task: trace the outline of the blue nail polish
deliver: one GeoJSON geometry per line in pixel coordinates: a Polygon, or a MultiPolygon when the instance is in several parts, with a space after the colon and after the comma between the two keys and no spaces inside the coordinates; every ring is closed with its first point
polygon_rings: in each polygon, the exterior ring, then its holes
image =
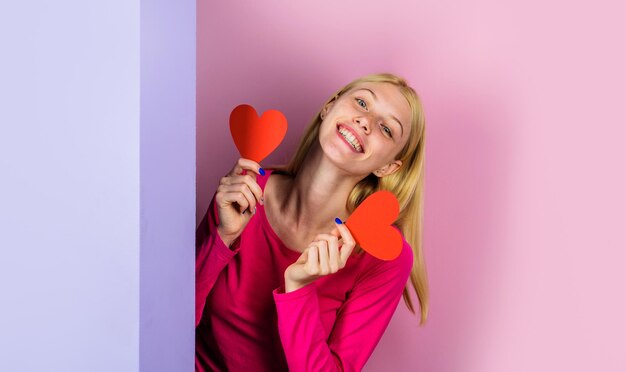
{"type": "Polygon", "coordinates": [[[336,219],[335,217],[335,221],[337,224],[341,224],[343,223],[341,219],[337,217],[336,219]]]}
{"type": "Polygon", "coordinates": [[[259,172],[263,177],[265,174],[265,172],[263,168],[259,168],[259,172]]]}

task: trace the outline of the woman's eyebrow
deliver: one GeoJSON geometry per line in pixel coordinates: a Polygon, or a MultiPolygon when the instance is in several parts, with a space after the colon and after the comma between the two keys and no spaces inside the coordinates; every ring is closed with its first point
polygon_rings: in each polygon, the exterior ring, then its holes
{"type": "MultiPolygon", "coordinates": [[[[393,115],[391,115],[391,118],[397,122],[400,126],[401,128],[401,137],[403,134],[403,126],[399,119],[397,118],[393,115]]],[[[356,90],[365,90],[371,93],[375,101],[376,99],[377,101],[377,97],[376,95],[371,89],[365,88],[360,88],[356,90]]]]}
{"type": "Polygon", "coordinates": [[[371,89],[365,88],[360,88],[355,91],[361,90],[365,90],[371,93],[374,98],[374,100],[377,100],[377,96],[376,95],[371,89]]]}

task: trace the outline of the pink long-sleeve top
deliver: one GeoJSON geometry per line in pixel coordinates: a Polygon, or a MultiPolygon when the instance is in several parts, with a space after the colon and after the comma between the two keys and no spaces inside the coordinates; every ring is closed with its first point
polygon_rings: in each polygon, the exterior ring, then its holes
{"type": "MultiPolygon", "coordinates": [[[[391,261],[380,260],[366,253],[350,256],[344,268],[295,291],[284,293],[284,271],[302,254],[284,245],[268,222],[263,206],[257,204],[257,210],[240,236],[229,249],[217,234],[218,216],[214,195],[208,210],[197,231],[196,258],[196,371],[361,371],[383,334],[398,305],[412,268],[413,254],[409,243],[403,237],[403,247],[399,257],[391,261]]],[[[265,176],[257,176],[257,182],[263,190],[272,170],[267,170],[265,176]]]]}

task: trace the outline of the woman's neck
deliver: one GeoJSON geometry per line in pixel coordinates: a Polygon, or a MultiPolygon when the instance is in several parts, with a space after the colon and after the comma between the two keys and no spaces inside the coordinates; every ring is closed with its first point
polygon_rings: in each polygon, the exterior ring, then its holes
{"type": "Polygon", "coordinates": [[[281,215],[289,217],[295,231],[306,236],[316,235],[320,233],[330,233],[334,227],[334,220],[336,216],[344,221],[349,216],[346,207],[346,202],[351,191],[362,178],[345,172],[330,163],[323,155],[319,145],[312,148],[295,178],[291,179],[289,183],[285,188],[281,210],[281,215]]]}

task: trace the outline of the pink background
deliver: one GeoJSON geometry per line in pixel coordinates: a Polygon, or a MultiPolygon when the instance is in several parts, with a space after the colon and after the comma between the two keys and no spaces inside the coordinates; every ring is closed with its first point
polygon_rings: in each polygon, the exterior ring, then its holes
{"type": "Polygon", "coordinates": [[[427,163],[425,229],[425,252],[430,277],[431,309],[428,324],[420,328],[402,303],[365,370],[422,371],[626,371],[625,276],[621,267],[625,258],[626,184],[622,138],[626,135],[624,105],[626,84],[623,16],[626,10],[619,2],[474,1],[470,2],[423,1],[416,5],[401,1],[283,2],[198,2],[197,95],[197,219],[204,213],[220,179],[239,158],[228,131],[228,114],[239,103],[250,103],[261,112],[274,107],[285,113],[291,125],[285,142],[264,164],[283,163],[291,156],[304,127],[329,94],[352,79],[370,72],[391,71],[407,78],[424,100],[427,118],[427,163]]]}

